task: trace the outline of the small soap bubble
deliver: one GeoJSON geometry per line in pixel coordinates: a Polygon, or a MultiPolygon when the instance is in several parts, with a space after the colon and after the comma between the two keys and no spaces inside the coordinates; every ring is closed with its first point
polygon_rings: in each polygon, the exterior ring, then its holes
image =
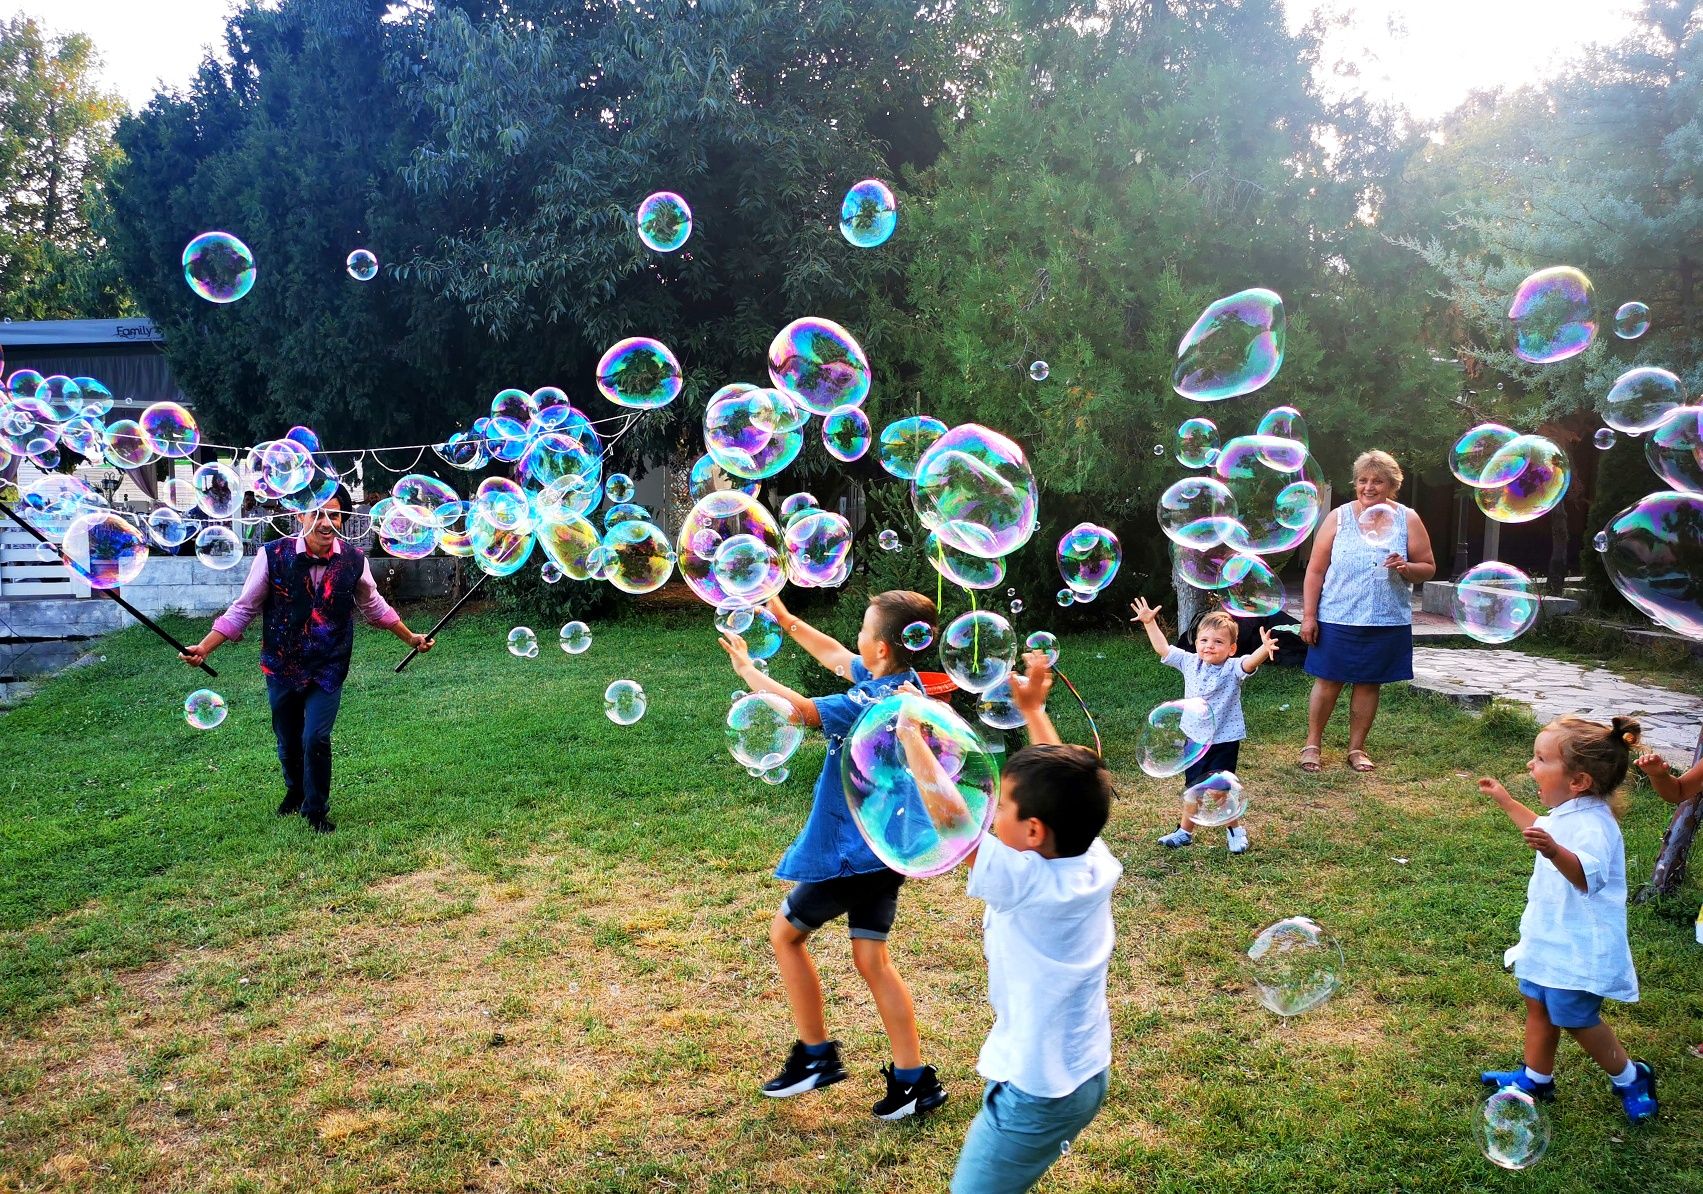
{"type": "Polygon", "coordinates": [[[1025,649],[1029,651],[1040,651],[1044,653],[1049,666],[1056,663],[1059,656],[1059,645],[1056,637],[1051,631],[1039,630],[1031,633],[1025,641],[1025,649]]]}
{"type": "Polygon", "coordinates": [[[1156,458],[1165,456],[1165,447],[1161,444],[1155,444],[1152,449],[1152,453],[1156,458]]]}
{"type": "Polygon", "coordinates": [[[1594,550],[1600,553],[1604,553],[1608,550],[1609,542],[1606,531],[1599,531],[1593,537],[1592,543],[1594,550]]]}
{"type": "Polygon", "coordinates": [[[1024,608],[1024,602],[1019,598],[1011,600],[1009,604],[1010,612],[1014,615],[1020,614],[1024,608]]]}
{"type": "Polygon", "coordinates": [[[1254,392],[1270,382],[1281,366],[1285,349],[1286,321],[1282,298],[1271,290],[1252,288],[1217,300],[1208,306],[1180,342],[1172,382],[1177,393],[1197,401],[1218,401],[1254,392]]]}
{"type": "Polygon", "coordinates": [[[714,622],[717,629],[723,633],[743,635],[753,622],[754,612],[751,607],[742,605],[736,606],[725,604],[716,608],[714,622]]]}
{"type": "Polygon", "coordinates": [[[1648,330],[1650,323],[1648,306],[1641,302],[1634,301],[1623,304],[1616,310],[1614,318],[1615,333],[1620,338],[1629,340],[1638,338],[1648,330]]]}
{"type": "Polygon", "coordinates": [[[1067,587],[1059,590],[1056,595],[1057,604],[1061,607],[1068,607],[1074,604],[1077,599],[1076,593],[1071,589],[1067,587]]]}
{"type": "Polygon", "coordinates": [[[559,582],[564,576],[562,569],[553,561],[547,561],[540,567],[540,577],[544,583],[553,585],[559,582]]]}
{"type": "Polygon", "coordinates": [[[839,230],[847,242],[858,248],[873,248],[886,242],[894,232],[897,222],[896,198],[890,187],[878,179],[867,179],[857,183],[849,189],[842,202],[839,220],[839,230]]]}
{"type": "Polygon", "coordinates": [[[247,246],[238,238],[226,232],[212,231],[197,236],[186,245],[182,255],[182,266],[187,283],[197,295],[213,303],[226,304],[240,300],[253,288],[256,275],[254,258],[247,246]]]}
{"type": "Polygon", "coordinates": [[[1183,698],[1162,703],[1150,711],[1143,726],[1138,743],[1138,762],[1144,772],[1157,779],[1180,774],[1203,756],[1216,731],[1216,718],[1207,702],[1199,698],[1183,698]]]}
{"type": "Polygon", "coordinates": [[[510,654],[518,658],[534,658],[538,656],[539,649],[535,633],[531,628],[524,626],[515,626],[507,635],[507,648],[510,654]]]}
{"type": "Polygon", "coordinates": [[[647,704],[646,694],[638,683],[629,679],[620,679],[610,683],[604,694],[606,714],[612,722],[624,726],[634,724],[645,715],[647,704]]]}
{"type": "Polygon", "coordinates": [[[1213,420],[1197,417],[1183,421],[1177,429],[1176,459],[1183,467],[1194,469],[1209,467],[1218,453],[1220,443],[1218,430],[1213,420]]]}
{"type": "Polygon", "coordinates": [[[379,263],[375,254],[363,247],[351,252],[346,259],[346,269],[350,277],[359,282],[368,282],[375,278],[379,269],[379,263]]]}
{"type": "Polygon", "coordinates": [[[635,488],[633,481],[629,476],[623,473],[616,473],[610,475],[605,484],[604,489],[605,495],[611,503],[621,504],[630,502],[634,496],[635,488]]]}
{"type": "Polygon", "coordinates": [[[1326,1001],[1339,988],[1344,954],[1336,941],[1309,917],[1289,917],[1264,929],[1247,951],[1247,971],[1262,1005],[1280,1016],[1293,1016],[1314,1008],[1326,1001]]]}
{"type": "Polygon", "coordinates": [[[779,652],[784,640],[778,621],[766,609],[759,607],[752,610],[753,617],[747,629],[742,632],[748,651],[754,662],[767,671],[766,661],[779,652]]]}
{"type": "Polygon", "coordinates": [[[186,696],[184,703],[185,719],[192,728],[203,731],[214,729],[223,723],[228,713],[227,703],[221,695],[209,689],[199,689],[186,696]]]}
{"type": "Polygon", "coordinates": [[[1400,514],[1394,506],[1388,503],[1376,503],[1359,512],[1356,520],[1361,537],[1371,547],[1381,549],[1388,548],[1395,542],[1400,525],[1400,514]]]}
{"type": "Polygon", "coordinates": [[[640,241],[649,249],[660,252],[671,252],[680,249],[690,236],[693,225],[692,213],[686,201],[676,193],[663,191],[648,195],[638,206],[635,220],[640,241]]]}
{"type": "Polygon", "coordinates": [[[878,545],[883,551],[899,551],[902,547],[898,533],[894,530],[889,528],[881,531],[877,538],[878,545]]]}
{"type": "Polygon", "coordinates": [[[1047,362],[1043,360],[1034,360],[1029,367],[1029,375],[1032,380],[1037,382],[1046,380],[1050,373],[1050,368],[1047,362]]]}
{"type": "Polygon", "coordinates": [[[1617,435],[1613,429],[1607,427],[1597,428],[1593,436],[1594,446],[1599,450],[1607,450],[1612,448],[1617,441],[1617,435]]]}
{"type": "Polygon", "coordinates": [[[203,527],[195,538],[194,545],[196,558],[203,566],[216,570],[223,571],[236,567],[243,560],[243,548],[241,540],[233,529],[224,525],[214,524],[203,527]]]}
{"type": "Polygon", "coordinates": [[[1485,1157],[1498,1167],[1509,1170],[1523,1170],[1537,1163],[1545,1155],[1551,1136],[1549,1119],[1541,1104],[1528,1092],[1515,1086],[1505,1086],[1489,1095],[1479,1108],[1476,1123],[1478,1140],[1485,1157]]]}
{"type": "Polygon", "coordinates": [[[559,630],[559,645],[564,652],[570,655],[583,654],[592,644],[592,633],[586,622],[574,620],[564,624],[559,630]]]}
{"type": "Polygon", "coordinates": [[[760,773],[760,777],[765,784],[778,785],[784,783],[789,777],[790,773],[788,768],[784,766],[779,766],[760,773]]]}
{"type": "Polygon", "coordinates": [[[993,611],[975,610],[960,615],[948,624],[941,637],[939,650],[942,667],[957,687],[972,692],[983,692],[993,687],[1010,674],[1016,662],[1018,640],[1008,621],[993,611]]]}
{"type": "Polygon", "coordinates": [[[1523,281],[1512,299],[1508,313],[1511,350],[1523,360],[1535,364],[1547,364],[1566,359],[1586,350],[1593,342],[1597,329],[1592,286],[1587,276],[1573,267],[1559,266],[1539,271],[1523,281]]]}
{"type": "Polygon", "coordinates": [[[934,627],[925,621],[915,621],[906,625],[901,632],[901,642],[908,649],[914,652],[920,652],[932,644],[934,637],[934,627]]]}

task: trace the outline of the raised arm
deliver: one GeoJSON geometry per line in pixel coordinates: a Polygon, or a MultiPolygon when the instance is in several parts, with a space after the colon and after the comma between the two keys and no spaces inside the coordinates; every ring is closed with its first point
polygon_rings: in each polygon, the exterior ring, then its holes
{"type": "Polygon", "coordinates": [[[819,663],[839,675],[849,675],[854,656],[853,652],[829,636],[799,619],[788,611],[777,595],[768,602],[767,609],[776,619],[783,633],[789,636],[819,663]]]}
{"type": "Polygon", "coordinates": [[[1025,674],[1012,673],[1009,679],[1013,703],[1022,715],[1032,745],[1062,744],[1062,740],[1044,707],[1054,678],[1044,651],[1029,651],[1024,656],[1025,674]]]}
{"type": "Polygon", "coordinates": [[[1697,764],[1683,774],[1675,776],[1661,755],[1652,751],[1640,755],[1636,760],[1636,766],[1645,773],[1657,794],[1668,803],[1676,805],[1703,793],[1703,761],[1697,764]]]}
{"type": "Polygon", "coordinates": [[[1163,658],[1170,649],[1170,645],[1158,623],[1158,616],[1162,608],[1149,605],[1144,598],[1138,597],[1131,604],[1130,608],[1137,616],[1130,621],[1140,622],[1145,629],[1150,645],[1157,656],[1163,658]]]}
{"type": "Polygon", "coordinates": [[[750,656],[745,642],[741,636],[724,631],[720,644],[729,656],[735,671],[752,691],[761,691],[782,697],[792,706],[795,718],[800,723],[815,728],[820,728],[821,719],[814,702],[775,680],[756,667],[750,656]]]}
{"type": "Polygon", "coordinates": [[[931,820],[938,829],[945,829],[965,823],[969,818],[968,806],[938,758],[929,748],[919,723],[906,712],[901,712],[897,737],[904,752],[908,768],[931,820]]]}
{"type": "Polygon", "coordinates": [[[1499,781],[1486,777],[1477,781],[1480,791],[1494,800],[1504,811],[1517,828],[1523,831],[1531,827],[1538,817],[1532,810],[1514,798],[1499,781]]]}

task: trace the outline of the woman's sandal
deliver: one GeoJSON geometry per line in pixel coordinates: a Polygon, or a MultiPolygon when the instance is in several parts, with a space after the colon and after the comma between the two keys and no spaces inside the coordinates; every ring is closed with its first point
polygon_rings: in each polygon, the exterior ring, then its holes
{"type": "Polygon", "coordinates": [[[1322,768],[1320,747],[1308,745],[1303,747],[1300,753],[1298,764],[1302,771],[1310,774],[1320,772],[1322,768]]]}
{"type": "Polygon", "coordinates": [[[1366,773],[1376,770],[1376,765],[1363,750],[1352,750],[1347,753],[1346,760],[1347,765],[1356,772],[1366,773]]]}

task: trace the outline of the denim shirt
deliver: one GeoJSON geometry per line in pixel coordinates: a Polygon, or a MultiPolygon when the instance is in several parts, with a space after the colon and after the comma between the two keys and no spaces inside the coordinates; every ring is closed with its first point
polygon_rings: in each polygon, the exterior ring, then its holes
{"type": "Polygon", "coordinates": [[[810,882],[881,871],[887,868],[872,851],[855,824],[842,786],[840,753],[845,740],[867,707],[909,681],[921,689],[921,681],[913,670],[875,678],[855,655],[851,664],[852,687],[847,693],[813,699],[828,746],[822,770],[815,784],[812,807],[805,825],[778,864],[775,874],[780,879],[810,882]]]}

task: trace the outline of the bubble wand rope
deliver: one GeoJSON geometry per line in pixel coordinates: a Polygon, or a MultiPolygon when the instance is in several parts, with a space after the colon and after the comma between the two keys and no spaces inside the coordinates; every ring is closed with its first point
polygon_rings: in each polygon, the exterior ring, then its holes
{"type": "Polygon", "coordinates": [[[1096,754],[1103,758],[1104,754],[1102,741],[1096,722],[1085,701],[1075,686],[1064,673],[1055,667],[1052,672],[1065,686],[1078,703],[1087,722],[1094,739],[1096,754]]]}
{"type": "MultiPolygon", "coordinates": [[[[426,633],[424,637],[430,641],[438,633],[479,589],[492,574],[482,572],[480,578],[468,590],[426,633]]],[[[420,652],[420,648],[414,648],[396,666],[394,671],[399,674],[420,652]]]]}
{"type": "MultiPolygon", "coordinates": [[[[183,655],[191,650],[112,590],[95,588],[93,590],[110,599],[121,607],[140,623],[183,655]]],[[[58,547],[22,518],[6,502],[0,501],[0,510],[13,522],[55,553],[68,569],[87,578],[87,572],[79,567],[58,547]]],[[[218,673],[204,662],[197,666],[210,677],[217,678],[218,673]]]]}

